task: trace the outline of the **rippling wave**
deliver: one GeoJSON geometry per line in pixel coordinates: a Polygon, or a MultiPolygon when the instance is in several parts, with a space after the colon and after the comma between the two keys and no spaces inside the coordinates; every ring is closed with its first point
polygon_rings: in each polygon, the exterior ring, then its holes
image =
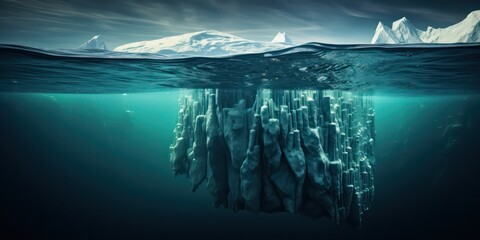
{"type": "Polygon", "coordinates": [[[74,93],[111,93],[160,91],[165,88],[264,88],[291,89],[333,89],[367,91],[373,90],[384,91],[415,91],[439,93],[444,92],[480,92],[480,44],[362,45],[336,45],[316,43],[308,44],[272,52],[212,57],[194,57],[185,55],[167,56],[155,54],[138,54],[96,50],[45,50],[13,45],[0,45],[0,92],[51,92],[74,93]]]}

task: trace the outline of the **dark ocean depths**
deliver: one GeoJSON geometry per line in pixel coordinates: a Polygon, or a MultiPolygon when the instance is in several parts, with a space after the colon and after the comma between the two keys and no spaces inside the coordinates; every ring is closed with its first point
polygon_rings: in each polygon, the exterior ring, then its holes
{"type": "Polygon", "coordinates": [[[412,239],[442,237],[480,237],[480,188],[478,184],[480,165],[480,44],[433,45],[329,45],[313,43],[290,49],[268,53],[206,58],[182,56],[176,58],[147,54],[129,54],[104,51],[40,50],[27,47],[0,45],[0,239],[342,239],[412,239]],[[361,228],[335,225],[330,219],[313,219],[289,213],[254,213],[213,207],[212,198],[203,185],[196,193],[190,193],[190,182],[183,176],[173,177],[169,160],[169,151],[178,114],[178,97],[190,88],[220,88],[335,89],[372,94],[376,113],[376,150],[375,198],[371,209],[364,215],[361,228]]]}

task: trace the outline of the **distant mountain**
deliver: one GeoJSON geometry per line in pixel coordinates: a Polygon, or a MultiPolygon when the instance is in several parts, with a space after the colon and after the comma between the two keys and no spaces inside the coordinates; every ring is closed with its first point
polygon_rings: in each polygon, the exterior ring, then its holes
{"type": "Polygon", "coordinates": [[[380,22],[377,26],[375,33],[371,41],[372,44],[386,43],[391,44],[402,44],[425,43],[448,43],[471,42],[480,42],[480,10],[478,10],[470,13],[465,19],[458,23],[445,28],[436,28],[428,27],[426,31],[419,30],[412,25],[409,20],[404,17],[394,22],[391,29],[380,22]]]}
{"type": "Polygon", "coordinates": [[[244,39],[230,34],[212,30],[207,30],[163,38],[155,40],[130,43],[115,48],[114,51],[140,53],[155,53],[169,55],[182,54],[200,56],[215,56],[232,54],[251,53],[255,53],[281,49],[292,45],[287,42],[283,43],[273,42],[260,42],[244,39]]]}
{"type": "Polygon", "coordinates": [[[274,38],[271,42],[274,43],[278,43],[293,44],[293,43],[290,38],[289,39],[285,32],[281,33],[280,31],[274,38]]]}
{"type": "Polygon", "coordinates": [[[78,48],[83,49],[98,49],[107,50],[107,48],[104,42],[102,37],[100,35],[96,35],[98,36],[95,36],[83,44],[78,48]]]}

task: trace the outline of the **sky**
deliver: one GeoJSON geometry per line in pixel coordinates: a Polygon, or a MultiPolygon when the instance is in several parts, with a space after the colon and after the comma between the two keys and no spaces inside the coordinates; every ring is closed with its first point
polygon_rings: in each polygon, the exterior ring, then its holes
{"type": "Polygon", "coordinates": [[[335,0],[298,0],[292,1],[266,0],[102,0],[0,0],[0,44],[16,44],[48,49],[69,48],[76,48],[95,35],[102,35],[109,49],[131,42],[154,39],[191,32],[212,29],[233,34],[248,39],[259,41],[271,41],[277,32],[286,32],[295,44],[310,42],[321,42],[337,44],[358,43],[369,43],[380,20],[390,27],[392,22],[402,17],[407,17],[415,27],[425,30],[427,26],[438,27],[445,27],[461,21],[472,11],[480,9],[480,0],[457,0],[453,1],[431,0],[367,0],[357,1],[335,0]]]}

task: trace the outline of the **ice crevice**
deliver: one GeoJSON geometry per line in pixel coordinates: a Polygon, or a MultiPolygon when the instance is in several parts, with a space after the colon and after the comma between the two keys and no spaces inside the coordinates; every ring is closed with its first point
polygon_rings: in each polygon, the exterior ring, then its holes
{"type": "Polygon", "coordinates": [[[344,222],[360,226],[363,213],[368,210],[373,200],[375,161],[374,148],[375,142],[374,111],[372,99],[366,94],[343,91],[291,90],[271,90],[195,89],[184,93],[179,100],[178,122],[174,130],[175,139],[170,148],[170,158],[174,175],[185,174],[190,178],[192,191],[196,191],[203,181],[212,195],[215,207],[223,206],[235,210],[247,210],[255,212],[285,212],[298,213],[315,218],[325,216],[330,218],[337,224],[344,222]]]}

